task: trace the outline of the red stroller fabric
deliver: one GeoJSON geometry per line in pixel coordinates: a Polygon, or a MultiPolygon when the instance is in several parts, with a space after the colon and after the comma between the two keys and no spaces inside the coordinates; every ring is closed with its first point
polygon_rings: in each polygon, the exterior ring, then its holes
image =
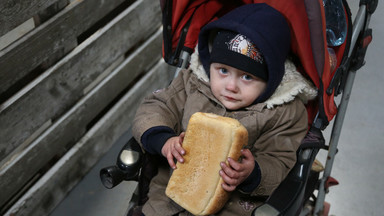
{"type": "MultiPolygon", "coordinates": [[[[201,28],[206,24],[216,19],[222,15],[228,12],[232,9],[243,4],[241,1],[233,1],[211,0],[192,0],[194,1],[186,0],[181,1],[173,0],[161,0],[160,2],[162,7],[163,15],[166,14],[171,13],[171,23],[162,23],[165,25],[170,25],[171,29],[171,35],[165,35],[166,37],[170,37],[171,42],[172,52],[175,50],[179,43],[180,37],[183,31],[183,28],[190,23],[186,37],[182,48],[193,51],[197,43],[199,33],[201,28]],[[167,4],[172,4],[172,12],[168,11],[167,4]]],[[[165,56],[167,51],[164,47],[163,43],[163,56],[165,56]]]]}

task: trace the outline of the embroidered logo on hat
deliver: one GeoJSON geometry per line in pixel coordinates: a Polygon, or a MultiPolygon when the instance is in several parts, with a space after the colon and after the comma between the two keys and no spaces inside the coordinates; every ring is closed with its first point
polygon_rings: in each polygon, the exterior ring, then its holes
{"type": "Polygon", "coordinates": [[[268,81],[268,71],[266,61],[260,49],[250,40],[244,34],[223,30],[218,32],[217,32],[216,36],[213,41],[211,54],[210,58],[211,62],[222,63],[238,69],[249,73],[256,76],[265,81],[268,81]]]}
{"type": "Polygon", "coordinates": [[[260,52],[256,46],[243,35],[239,34],[237,34],[230,42],[226,42],[227,45],[229,50],[239,53],[240,53],[260,63],[261,64],[263,64],[264,60],[260,52]]]}

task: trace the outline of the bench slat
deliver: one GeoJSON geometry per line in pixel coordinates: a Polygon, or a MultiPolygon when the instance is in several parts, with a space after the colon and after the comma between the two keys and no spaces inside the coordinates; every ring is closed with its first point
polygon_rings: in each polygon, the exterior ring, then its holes
{"type": "Polygon", "coordinates": [[[86,133],[87,128],[91,121],[101,113],[114,99],[119,94],[144,71],[148,71],[161,57],[161,32],[160,30],[133,53],[118,67],[114,70],[84,97],[69,111],[59,119],[33,142],[28,148],[16,153],[16,156],[7,161],[7,166],[0,168],[0,189],[2,193],[0,200],[0,207],[8,199],[26,183],[30,177],[34,175],[56,155],[61,154],[62,151],[71,147],[71,143],[80,139],[86,133]],[[28,168],[24,165],[28,163],[28,168]]]}
{"type": "Polygon", "coordinates": [[[132,119],[143,96],[157,88],[165,87],[173,77],[169,72],[169,66],[162,61],[150,72],[146,75],[101,119],[87,133],[69,152],[56,163],[54,167],[39,180],[6,214],[9,215],[45,215],[49,213],[81,179],[99,159],[103,155],[107,152],[112,145],[131,125],[132,119]],[[40,204],[45,202],[45,206],[40,204]]]}
{"type": "MultiPolygon", "coordinates": [[[[55,16],[14,43],[0,52],[0,94],[6,97],[11,93],[5,92],[15,85],[16,85],[34,69],[49,60],[54,56],[56,59],[65,55],[77,46],[77,37],[96,23],[103,17],[114,9],[124,1],[122,0],[107,1],[97,0],[84,0],[74,2],[65,8],[55,16]]],[[[30,2],[28,1],[19,1],[22,2],[30,2]]]]}
{"type": "Polygon", "coordinates": [[[54,66],[48,70],[41,76],[28,85],[24,89],[4,103],[0,105],[0,161],[25,140],[44,123],[51,119],[54,122],[83,96],[83,89],[87,86],[103,72],[109,65],[148,35],[154,32],[160,25],[160,7],[149,0],[136,2],[103,28],[81,44],[74,50],[54,66]]]}
{"type": "Polygon", "coordinates": [[[0,22],[1,26],[0,31],[0,36],[1,36],[32,17],[38,13],[41,10],[46,8],[59,0],[30,0],[28,1],[0,1],[0,22]]]}

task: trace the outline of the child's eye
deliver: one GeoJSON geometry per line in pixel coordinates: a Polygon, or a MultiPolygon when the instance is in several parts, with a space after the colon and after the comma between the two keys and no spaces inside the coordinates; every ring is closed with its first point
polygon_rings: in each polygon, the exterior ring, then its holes
{"type": "Polygon", "coordinates": [[[253,77],[249,75],[245,74],[242,76],[242,79],[249,81],[249,80],[253,80],[253,77]]]}
{"type": "Polygon", "coordinates": [[[228,73],[227,69],[223,68],[220,68],[219,71],[221,74],[227,74],[228,73]]]}

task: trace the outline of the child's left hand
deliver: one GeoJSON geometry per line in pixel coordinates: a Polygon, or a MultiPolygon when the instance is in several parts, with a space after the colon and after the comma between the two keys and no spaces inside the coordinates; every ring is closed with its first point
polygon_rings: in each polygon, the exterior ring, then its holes
{"type": "Polygon", "coordinates": [[[230,192],[235,190],[237,186],[241,184],[252,172],[255,166],[255,163],[254,158],[252,154],[249,149],[242,149],[242,155],[243,157],[241,162],[238,162],[231,158],[228,158],[229,167],[226,163],[222,162],[221,163],[222,170],[220,170],[220,175],[223,179],[224,183],[222,184],[222,188],[227,191],[230,192]]]}

